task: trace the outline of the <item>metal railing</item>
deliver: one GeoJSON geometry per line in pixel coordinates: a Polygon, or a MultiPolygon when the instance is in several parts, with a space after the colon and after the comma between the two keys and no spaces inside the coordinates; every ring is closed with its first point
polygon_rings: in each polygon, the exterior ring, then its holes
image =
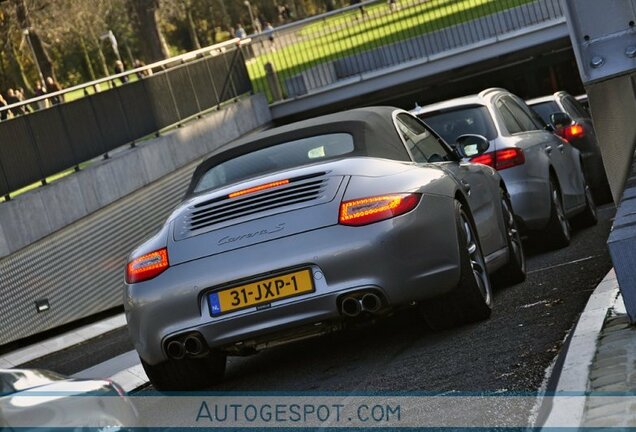
{"type": "Polygon", "coordinates": [[[265,92],[272,99],[297,97],[363,74],[413,61],[417,61],[494,38],[538,24],[563,18],[560,0],[438,0],[371,0],[360,4],[284,26],[252,36],[251,44],[254,57],[248,61],[248,68],[255,90],[265,92]],[[266,73],[266,69],[275,69],[275,74],[266,73]]]}
{"type": "Polygon", "coordinates": [[[25,106],[35,107],[55,97],[62,98],[76,91],[84,91],[84,96],[69,102],[56,104],[0,122],[0,196],[10,199],[11,193],[37,182],[46,183],[46,178],[72,168],[78,169],[80,164],[118,148],[176,124],[253,90],[245,65],[242,43],[235,39],[230,41],[119,74],[5,107],[1,111],[12,111],[25,106]],[[105,85],[111,88],[98,92],[105,85]]]}

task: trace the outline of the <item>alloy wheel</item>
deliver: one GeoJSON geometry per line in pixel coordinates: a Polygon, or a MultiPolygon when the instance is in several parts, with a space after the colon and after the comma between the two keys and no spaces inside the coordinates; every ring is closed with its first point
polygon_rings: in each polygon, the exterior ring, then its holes
{"type": "Polygon", "coordinates": [[[492,301],[491,287],[484,258],[478,243],[473,229],[465,214],[462,213],[462,222],[466,243],[467,251],[470,259],[470,263],[473,275],[486,304],[490,305],[492,301]]]}
{"type": "Polygon", "coordinates": [[[557,218],[558,218],[561,229],[565,237],[570,238],[570,225],[568,220],[565,215],[562,205],[560,195],[556,187],[552,187],[552,199],[554,207],[556,211],[557,218]]]}
{"type": "Polygon", "coordinates": [[[512,251],[514,258],[522,269],[525,271],[525,257],[523,249],[521,237],[515,223],[514,216],[506,199],[503,199],[502,203],[507,235],[509,243],[512,247],[512,251]]]}

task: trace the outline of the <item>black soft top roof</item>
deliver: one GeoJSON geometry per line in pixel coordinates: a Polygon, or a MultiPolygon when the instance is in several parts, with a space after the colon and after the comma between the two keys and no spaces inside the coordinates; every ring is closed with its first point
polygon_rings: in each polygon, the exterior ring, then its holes
{"type": "Polygon", "coordinates": [[[198,166],[193,175],[187,194],[191,195],[200,178],[211,168],[221,163],[256,150],[287,142],[309,137],[334,133],[348,133],[353,136],[355,149],[353,153],[349,153],[346,157],[357,156],[368,156],[406,161],[410,160],[409,156],[399,137],[392,120],[392,114],[398,108],[390,107],[367,107],[322,116],[282,126],[247,136],[234,141],[218,149],[198,166]]]}

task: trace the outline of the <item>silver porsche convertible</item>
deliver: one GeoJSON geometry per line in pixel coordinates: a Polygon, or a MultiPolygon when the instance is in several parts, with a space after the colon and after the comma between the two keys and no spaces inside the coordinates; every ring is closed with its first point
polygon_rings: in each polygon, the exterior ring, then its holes
{"type": "Polygon", "coordinates": [[[525,259],[507,191],[497,171],[485,165],[462,162],[464,156],[485,153],[489,144],[482,136],[461,135],[454,150],[414,116],[394,107],[364,108],[311,119],[249,136],[212,155],[196,169],[184,201],[172,214],[160,231],[130,254],[126,271],[125,306],[130,334],[151,382],[160,390],[209,388],[223,377],[227,355],[244,355],[277,345],[337,331],[351,323],[411,307],[418,308],[427,324],[436,329],[489,318],[492,306],[491,275],[505,283],[515,283],[525,279],[525,259]]]}

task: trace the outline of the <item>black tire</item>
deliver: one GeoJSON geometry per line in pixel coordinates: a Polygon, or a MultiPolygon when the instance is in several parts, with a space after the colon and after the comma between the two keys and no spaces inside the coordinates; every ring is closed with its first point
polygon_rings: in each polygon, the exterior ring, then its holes
{"type": "Polygon", "coordinates": [[[441,330],[457,326],[466,323],[484,320],[490,317],[492,310],[492,289],[484,258],[476,231],[471,219],[459,201],[455,201],[455,215],[460,255],[460,279],[456,288],[449,294],[425,303],[421,305],[421,311],[428,325],[435,330],[441,330]]]}
{"type": "Polygon", "coordinates": [[[590,189],[586,183],[585,188],[586,202],[586,206],[584,210],[574,218],[573,222],[574,222],[577,228],[583,228],[590,227],[596,225],[598,221],[597,208],[590,189]]]}
{"type": "Polygon", "coordinates": [[[509,259],[508,263],[493,275],[493,282],[498,285],[503,286],[511,286],[525,281],[526,277],[526,261],[522,242],[516,222],[508,194],[503,190],[501,190],[501,204],[509,253],[509,259]]]}
{"type": "Polygon", "coordinates": [[[545,229],[544,238],[547,245],[550,249],[559,249],[569,245],[571,238],[571,229],[570,224],[565,214],[560,189],[556,180],[551,175],[550,180],[550,201],[551,205],[549,221],[545,229]]]}
{"type": "Polygon", "coordinates": [[[143,367],[150,381],[156,390],[163,391],[190,391],[207,389],[219,383],[222,379],[225,372],[226,362],[226,357],[225,353],[213,352],[204,357],[198,358],[175,360],[168,360],[155,365],[151,365],[140,359],[143,367]]]}

